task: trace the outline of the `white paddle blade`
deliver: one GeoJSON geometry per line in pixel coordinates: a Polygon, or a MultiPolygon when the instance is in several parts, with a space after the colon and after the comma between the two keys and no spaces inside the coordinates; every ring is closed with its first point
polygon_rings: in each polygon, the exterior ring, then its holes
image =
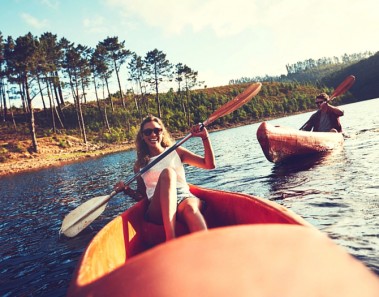
{"type": "Polygon", "coordinates": [[[109,200],[113,195],[106,195],[93,198],[87,201],[69,213],[64,219],[59,233],[63,233],[66,237],[74,237],[96,219],[105,209],[109,200]]]}

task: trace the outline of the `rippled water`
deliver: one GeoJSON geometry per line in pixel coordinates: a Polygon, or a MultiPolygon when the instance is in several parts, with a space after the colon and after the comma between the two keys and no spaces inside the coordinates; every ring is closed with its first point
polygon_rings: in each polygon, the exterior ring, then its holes
{"type": "MultiPolygon", "coordinates": [[[[341,118],[346,136],[344,147],[340,150],[319,158],[303,159],[291,164],[274,165],[266,160],[256,139],[257,124],[212,133],[212,142],[216,155],[217,169],[208,171],[187,167],[188,182],[206,187],[251,194],[272,200],[293,210],[335,240],[379,275],[379,174],[379,149],[379,121],[378,117],[379,99],[367,101],[343,106],[346,115],[341,118]]],[[[0,296],[64,296],[79,257],[93,236],[110,220],[132,205],[132,201],[120,194],[111,199],[106,210],[90,227],[73,239],[59,238],[58,233],[63,217],[70,211],[90,198],[111,193],[114,182],[132,177],[131,167],[136,154],[131,151],[52,169],[0,178],[0,296]]],[[[300,127],[311,114],[307,113],[273,120],[269,122],[287,126],[300,127]]],[[[183,145],[195,151],[202,148],[198,139],[192,139],[183,145]]]]}

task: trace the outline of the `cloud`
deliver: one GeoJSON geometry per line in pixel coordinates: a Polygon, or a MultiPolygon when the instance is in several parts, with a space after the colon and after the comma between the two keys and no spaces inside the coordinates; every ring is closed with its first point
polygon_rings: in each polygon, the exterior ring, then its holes
{"type": "Polygon", "coordinates": [[[195,33],[211,30],[217,38],[230,38],[241,33],[245,34],[257,30],[265,30],[275,38],[276,42],[273,46],[297,49],[298,52],[305,48],[312,54],[317,54],[323,48],[325,52],[331,52],[342,51],[348,41],[354,44],[353,35],[356,41],[355,48],[363,48],[365,44],[370,44],[371,48],[377,44],[375,34],[379,29],[379,23],[376,16],[378,7],[377,0],[347,0],[342,4],[340,0],[310,0],[306,1],[290,0],[273,0],[269,1],[249,0],[194,0],[188,1],[166,0],[146,0],[142,1],[128,0],[104,0],[106,4],[122,13],[125,19],[138,21],[160,30],[167,36],[179,35],[189,28],[195,33]]]}
{"type": "Polygon", "coordinates": [[[143,1],[125,0],[105,0],[109,6],[119,9],[126,17],[136,17],[153,27],[158,27],[162,29],[166,35],[179,34],[187,27],[191,28],[196,32],[209,28],[218,36],[228,36],[240,33],[248,27],[252,27],[256,23],[256,19],[257,8],[254,1],[240,0],[228,1],[230,0],[196,0],[188,1],[166,0],[147,0],[143,1]]]}
{"type": "Polygon", "coordinates": [[[46,28],[48,25],[48,20],[45,19],[41,20],[40,20],[33,16],[27,13],[21,13],[21,17],[28,25],[34,27],[32,28],[41,29],[46,28]]]}
{"type": "Polygon", "coordinates": [[[41,2],[43,6],[48,6],[50,8],[55,9],[55,10],[59,8],[60,4],[61,3],[57,0],[40,0],[40,2],[41,2]]]}
{"type": "Polygon", "coordinates": [[[95,16],[91,18],[84,18],[82,22],[84,27],[88,32],[95,33],[103,33],[107,31],[107,29],[105,25],[105,18],[101,16],[95,16]]]}

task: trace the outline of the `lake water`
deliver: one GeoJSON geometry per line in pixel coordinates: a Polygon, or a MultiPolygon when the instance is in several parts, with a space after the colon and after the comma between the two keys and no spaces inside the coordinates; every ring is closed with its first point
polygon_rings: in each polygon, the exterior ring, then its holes
{"type": "MultiPolygon", "coordinates": [[[[208,171],[187,167],[187,182],[210,188],[251,194],[273,200],[297,213],[328,235],[379,275],[379,118],[379,99],[342,106],[346,114],[341,119],[346,136],[344,147],[324,157],[303,160],[290,164],[275,165],[266,160],[256,138],[256,133],[259,123],[212,133],[211,137],[218,168],[208,171]]],[[[87,244],[104,225],[134,203],[122,194],[116,195],[110,202],[104,213],[88,228],[74,238],[59,238],[58,233],[62,220],[67,213],[90,198],[111,193],[115,181],[128,179],[133,175],[131,170],[135,152],[129,151],[66,166],[0,178],[0,296],[64,296],[79,258],[87,244]]],[[[311,114],[306,113],[268,121],[272,123],[299,128],[311,114]]],[[[195,152],[203,148],[199,139],[191,139],[183,145],[195,152]]]]}

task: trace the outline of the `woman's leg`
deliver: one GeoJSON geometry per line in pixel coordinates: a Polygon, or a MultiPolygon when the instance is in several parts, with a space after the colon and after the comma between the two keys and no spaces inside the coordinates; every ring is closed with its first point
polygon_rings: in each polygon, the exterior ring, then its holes
{"type": "Polygon", "coordinates": [[[207,230],[207,227],[206,222],[200,210],[201,206],[201,200],[197,198],[187,198],[180,203],[178,207],[178,214],[179,218],[183,219],[187,225],[190,231],[190,232],[194,232],[198,231],[207,230]]]}
{"type": "Polygon", "coordinates": [[[163,223],[165,231],[166,237],[166,241],[170,240],[175,238],[175,226],[177,206],[176,184],[177,178],[175,171],[169,168],[163,170],[159,177],[155,191],[154,195],[151,199],[147,212],[147,215],[150,220],[157,223],[163,223]]]}

